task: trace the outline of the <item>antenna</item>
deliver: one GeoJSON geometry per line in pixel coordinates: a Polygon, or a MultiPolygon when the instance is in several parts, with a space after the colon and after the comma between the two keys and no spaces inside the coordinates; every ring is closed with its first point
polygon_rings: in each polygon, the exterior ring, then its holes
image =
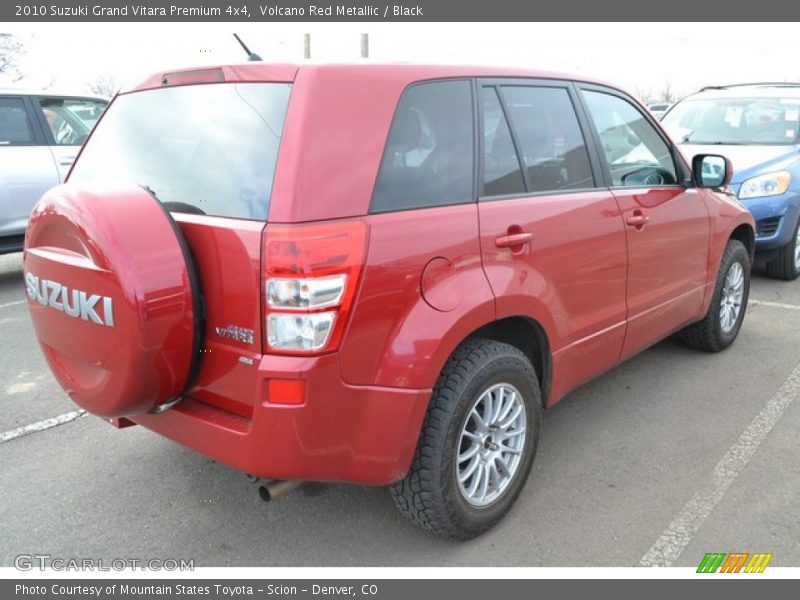
{"type": "Polygon", "coordinates": [[[257,54],[251,51],[238,35],[236,33],[232,34],[247,54],[247,61],[262,61],[262,58],[257,54]]]}

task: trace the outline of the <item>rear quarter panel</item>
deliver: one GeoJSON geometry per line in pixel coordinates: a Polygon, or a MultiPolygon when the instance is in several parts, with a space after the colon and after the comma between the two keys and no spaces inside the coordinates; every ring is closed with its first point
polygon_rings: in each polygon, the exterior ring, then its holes
{"type": "Polygon", "coordinates": [[[495,318],[494,299],[481,265],[476,203],[457,206],[423,209],[369,216],[370,242],[360,292],[340,352],[342,379],[349,384],[418,388],[432,387],[449,355],[461,341],[476,329],[495,318]],[[449,269],[436,271],[426,282],[425,298],[422,293],[423,272],[431,260],[438,257],[445,259],[453,266],[449,269]]]}

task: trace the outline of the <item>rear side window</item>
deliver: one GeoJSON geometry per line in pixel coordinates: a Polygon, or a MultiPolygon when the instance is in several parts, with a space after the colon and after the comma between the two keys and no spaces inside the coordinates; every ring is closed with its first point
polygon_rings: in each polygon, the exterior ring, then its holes
{"type": "Polygon", "coordinates": [[[38,99],[41,108],[56,145],[80,145],[84,142],[92,128],[104,110],[107,102],[98,100],[74,98],[52,97],[38,99]]]}
{"type": "Polygon", "coordinates": [[[33,136],[27,113],[22,99],[18,98],[0,98],[0,146],[6,145],[27,144],[33,143],[33,136]]]}
{"type": "Polygon", "coordinates": [[[214,84],[178,86],[121,95],[110,106],[87,143],[70,176],[70,182],[84,184],[98,182],[127,182],[149,188],[168,210],[218,216],[263,220],[267,216],[277,157],[291,86],[280,83],[214,84]]]}
{"type": "Polygon", "coordinates": [[[474,138],[471,86],[468,81],[442,81],[414,85],[404,92],[399,102],[392,124],[372,200],[371,213],[382,212],[473,202],[474,138]]]}
{"type": "Polygon", "coordinates": [[[526,173],[530,192],[536,192],[591,188],[595,186],[587,148],[567,89],[555,87],[520,87],[515,86],[501,88],[512,125],[517,136],[526,173]]]}

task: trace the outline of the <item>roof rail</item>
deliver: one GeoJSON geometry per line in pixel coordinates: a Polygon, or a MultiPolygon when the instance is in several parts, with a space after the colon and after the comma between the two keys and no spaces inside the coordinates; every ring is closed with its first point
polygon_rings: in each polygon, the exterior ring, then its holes
{"type": "Polygon", "coordinates": [[[747,87],[751,86],[754,87],[763,86],[786,87],[800,87],[800,82],[788,82],[784,81],[782,82],[762,82],[740,83],[724,85],[716,85],[706,86],[700,89],[699,92],[710,90],[722,90],[737,87],[747,87]]]}

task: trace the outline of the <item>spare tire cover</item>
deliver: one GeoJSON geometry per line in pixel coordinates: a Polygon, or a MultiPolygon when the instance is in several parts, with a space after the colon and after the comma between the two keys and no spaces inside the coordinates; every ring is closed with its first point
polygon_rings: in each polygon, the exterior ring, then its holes
{"type": "Polygon", "coordinates": [[[170,215],[148,191],[137,187],[84,189],[65,184],[48,191],[33,209],[25,239],[24,274],[29,309],[35,333],[55,377],[76,404],[94,414],[108,418],[141,414],[180,396],[198,361],[200,338],[199,314],[200,298],[191,256],[181,231],[170,215]]]}

